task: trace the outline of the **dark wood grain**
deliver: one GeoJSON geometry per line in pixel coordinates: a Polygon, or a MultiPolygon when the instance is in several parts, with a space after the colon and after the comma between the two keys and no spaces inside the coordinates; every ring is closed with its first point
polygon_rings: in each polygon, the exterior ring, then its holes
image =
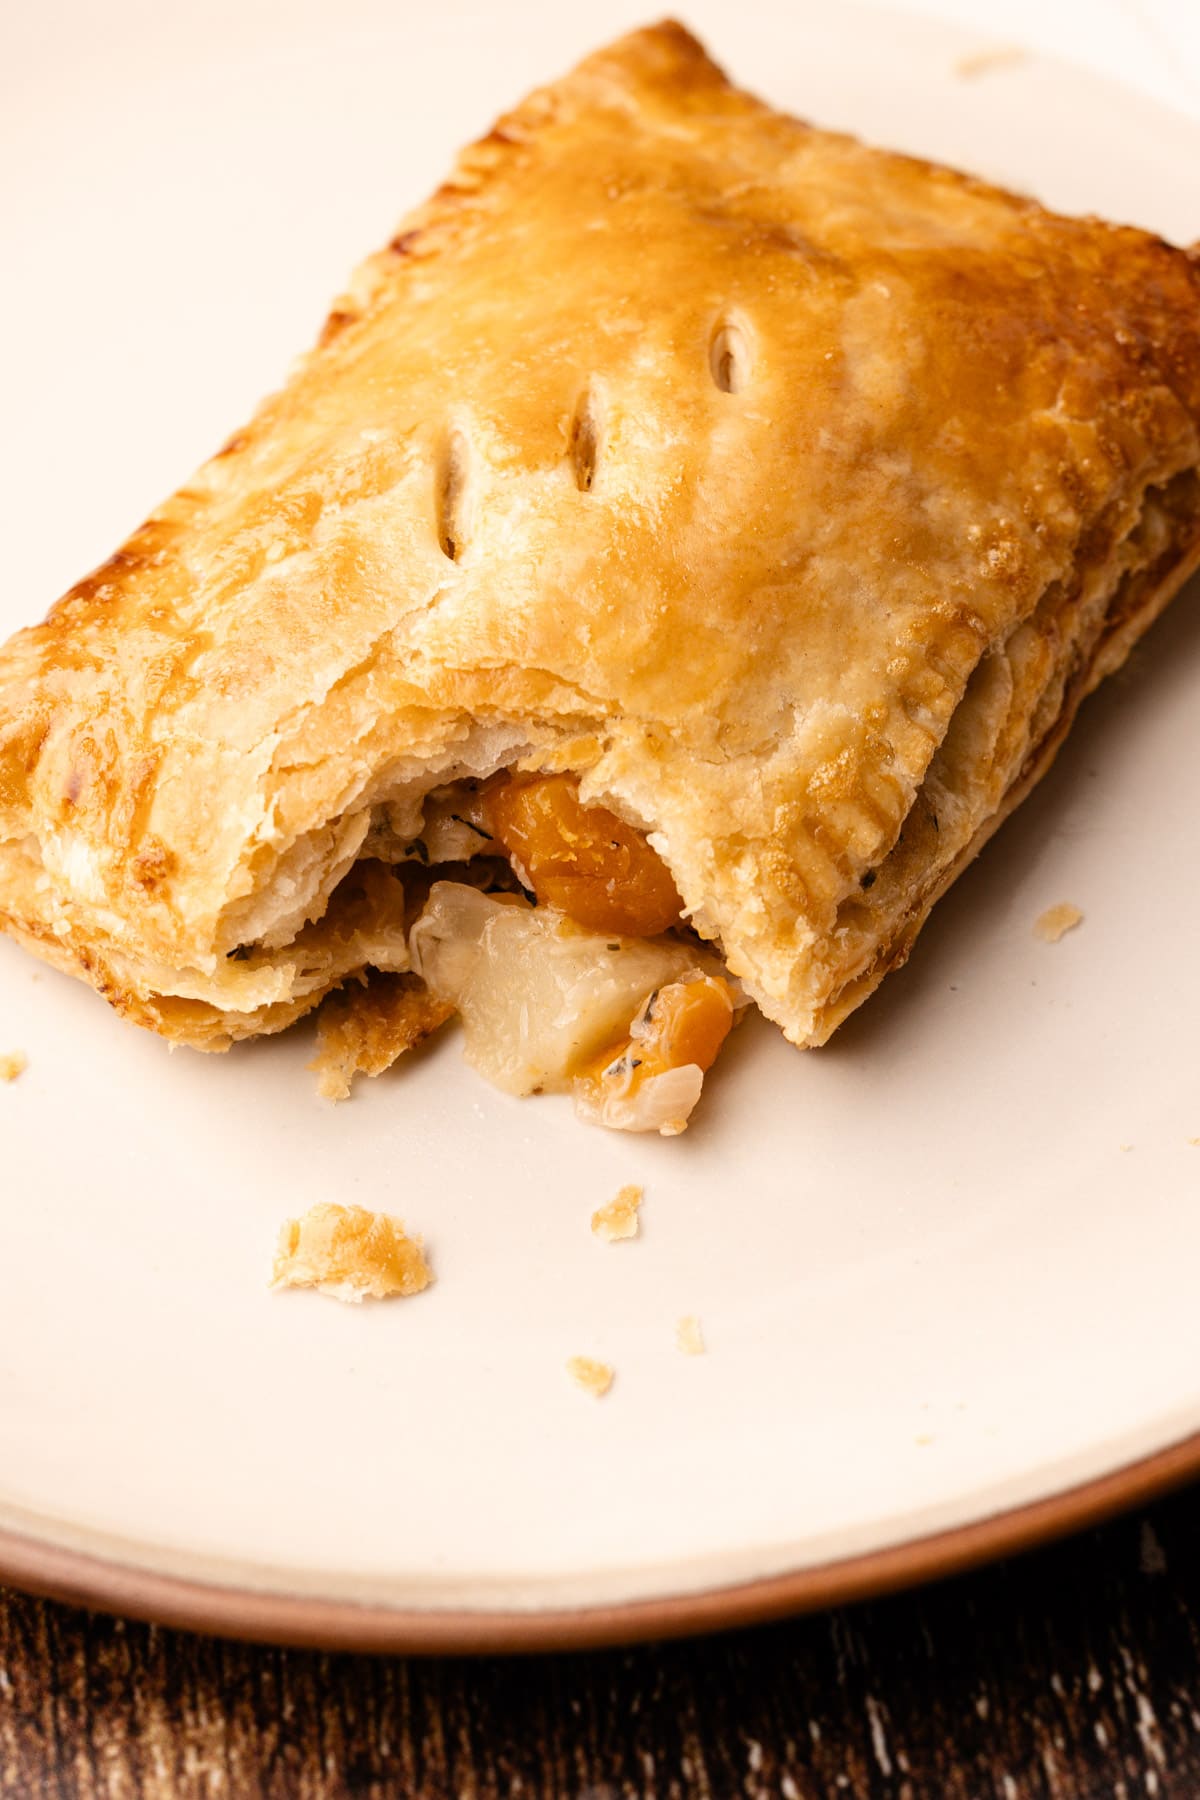
{"type": "Polygon", "coordinates": [[[1136,1517],[1049,1550],[926,1591],[752,1632],[632,1651],[506,1660],[415,1661],[255,1649],[108,1619],[0,1592],[0,1796],[44,1800],[385,1800],[635,1800],[894,1797],[898,1800],[1130,1800],[1141,1795],[1190,1800],[1200,1795],[1200,1490],[1189,1490],[1136,1517]]]}

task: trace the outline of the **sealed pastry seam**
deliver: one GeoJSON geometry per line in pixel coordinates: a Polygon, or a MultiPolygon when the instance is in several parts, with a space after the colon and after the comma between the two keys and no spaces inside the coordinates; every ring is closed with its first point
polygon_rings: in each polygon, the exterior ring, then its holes
{"type": "Polygon", "coordinates": [[[683,28],[668,23],[624,38],[507,115],[360,270],[288,384],[100,569],[0,652],[0,922],[41,956],[88,980],[132,1019],[200,1049],[283,1028],[365,971],[419,975],[464,1018],[472,1059],[513,1091],[574,1084],[581,1111],[630,1128],[676,1129],[746,995],[800,1045],[820,1044],[904,956],[934,901],[1049,764],[1082,698],[1115,666],[1200,559],[1200,279],[1195,258],[1137,230],[1056,216],[984,183],[785,118],[731,86],[683,28]],[[502,1044],[502,970],[518,967],[543,996],[573,990],[592,1023],[502,1044]]]}

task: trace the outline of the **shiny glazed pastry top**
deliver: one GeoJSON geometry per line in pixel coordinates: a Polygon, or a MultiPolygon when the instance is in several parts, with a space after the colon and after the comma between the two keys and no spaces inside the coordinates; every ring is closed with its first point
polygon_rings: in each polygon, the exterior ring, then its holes
{"type": "Polygon", "coordinates": [[[472,974],[445,947],[501,929],[440,890],[457,884],[558,934],[662,949],[663,964],[574,1045],[570,1075],[589,1078],[662,982],[720,982],[737,1003],[744,992],[799,1045],[819,1043],[905,954],[935,898],[1048,764],[1085,691],[1116,665],[1200,557],[1200,272],[1193,257],[1138,230],[1064,217],[966,176],[812,128],[737,91],[677,24],[627,36],[504,117],[354,278],[292,380],[103,566],[0,652],[0,923],[142,1024],[203,1048],[281,1027],[363,970],[417,971],[461,1009],[472,974]],[[578,849],[579,820],[604,816],[613,855],[578,849]]]}

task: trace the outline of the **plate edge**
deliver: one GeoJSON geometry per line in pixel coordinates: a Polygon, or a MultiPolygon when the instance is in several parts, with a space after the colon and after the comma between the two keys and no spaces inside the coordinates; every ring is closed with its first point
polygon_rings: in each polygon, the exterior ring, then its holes
{"type": "Polygon", "coordinates": [[[754,1625],[890,1593],[926,1581],[942,1579],[1097,1524],[1200,1477],[1200,1431],[1156,1452],[1052,1495],[951,1528],[850,1557],[732,1585],[629,1602],[571,1608],[464,1610],[399,1608],[264,1592],[149,1571],[0,1530],[0,1580],[28,1593],[70,1605],[141,1619],[158,1625],[251,1642],[322,1650],[424,1655],[503,1654],[594,1649],[754,1625]]]}

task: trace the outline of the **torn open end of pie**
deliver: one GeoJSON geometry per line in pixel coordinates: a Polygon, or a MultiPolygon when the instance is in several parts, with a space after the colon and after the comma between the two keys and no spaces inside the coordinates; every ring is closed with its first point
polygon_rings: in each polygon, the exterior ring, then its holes
{"type": "MultiPolygon", "coordinates": [[[[731,85],[683,28],[668,23],[624,38],[507,115],[360,271],[290,383],[99,569],[0,653],[0,915],[6,928],[144,1025],[204,1049],[282,1027],[368,971],[415,975],[463,1020],[471,1060],[511,1092],[571,1086],[584,1115],[627,1128],[680,1129],[737,1010],[749,996],[798,1045],[819,1045],[905,956],[933,903],[1048,766],[1086,692],[1111,671],[1200,560],[1200,272],[1194,257],[1138,230],[1060,216],[982,182],[778,115],[731,85]]],[[[347,1035],[380,1065],[382,1026],[347,1035]]]]}

